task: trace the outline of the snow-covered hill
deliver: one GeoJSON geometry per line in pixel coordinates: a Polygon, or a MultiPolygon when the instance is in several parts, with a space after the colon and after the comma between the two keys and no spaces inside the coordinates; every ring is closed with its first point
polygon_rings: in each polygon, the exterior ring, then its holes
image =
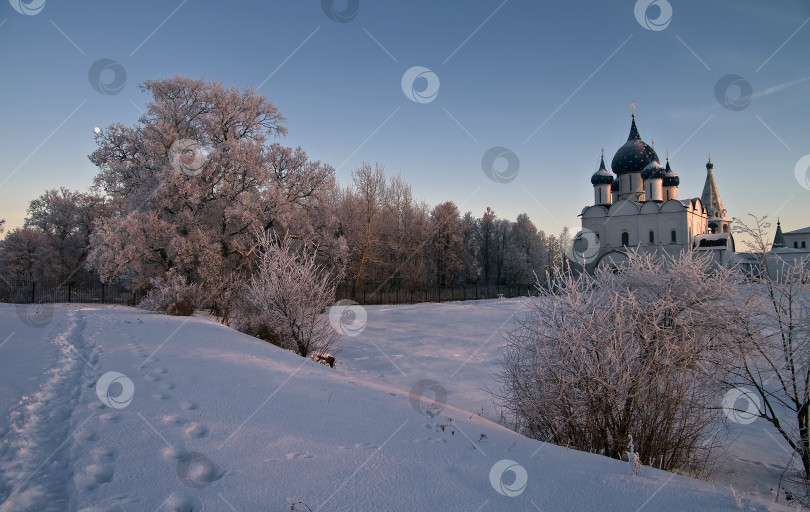
{"type": "Polygon", "coordinates": [[[295,510],[409,511],[588,510],[782,510],[777,506],[723,486],[694,480],[645,467],[635,477],[626,463],[525,439],[491,421],[496,414],[485,388],[494,386],[501,341],[496,331],[523,305],[520,300],[471,303],[368,308],[368,324],[361,336],[345,338],[336,369],[324,367],[201,317],[173,318],[117,306],[55,305],[51,321],[39,328],[13,305],[0,306],[0,510],[246,511],[295,510]],[[447,406],[423,412],[431,405],[414,394],[441,398],[447,391],[447,406]]]}

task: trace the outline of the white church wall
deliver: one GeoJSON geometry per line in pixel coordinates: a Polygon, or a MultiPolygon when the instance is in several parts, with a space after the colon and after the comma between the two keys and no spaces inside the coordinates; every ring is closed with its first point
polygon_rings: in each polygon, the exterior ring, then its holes
{"type": "Polygon", "coordinates": [[[788,232],[783,234],[787,248],[804,249],[810,249],[810,229],[799,230],[808,232],[800,233],[792,233],[788,232]]]}

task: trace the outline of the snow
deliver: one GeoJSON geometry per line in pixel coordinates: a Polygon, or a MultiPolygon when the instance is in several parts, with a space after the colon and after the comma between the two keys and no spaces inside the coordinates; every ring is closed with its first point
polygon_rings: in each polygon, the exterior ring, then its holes
{"type": "MultiPolygon", "coordinates": [[[[760,489],[757,496],[746,494],[753,486],[740,468],[734,474],[734,489],[645,467],[634,477],[629,464],[527,439],[497,424],[498,413],[487,390],[497,391],[498,362],[504,344],[497,330],[510,328],[513,315],[524,307],[526,298],[477,302],[366,307],[368,323],[358,336],[346,336],[334,370],[232,330],[207,317],[173,318],[124,307],[88,305],[56,305],[50,322],[41,327],[21,321],[14,305],[0,304],[0,498],[0,512],[29,510],[112,511],[288,510],[297,501],[296,510],[365,510],[405,511],[424,510],[494,511],[501,510],[786,510],[760,489]],[[446,391],[446,406],[428,401],[443,398],[446,391]],[[421,401],[411,390],[424,392],[421,401]]],[[[762,467],[779,462],[758,458],[765,453],[779,459],[757,422],[750,425],[760,446],[729,456],[735,462],[747,457],[762,467]]]]}

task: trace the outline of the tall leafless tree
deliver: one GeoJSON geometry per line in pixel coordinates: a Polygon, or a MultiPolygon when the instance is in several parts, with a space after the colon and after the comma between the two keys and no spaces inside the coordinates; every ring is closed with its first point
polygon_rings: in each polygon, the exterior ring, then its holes
{"type": "MultiPolygon", "coordinates": [[[[789,249],[782,252],[772,252],[767,234],[770,225],[765,219],[754,216],[750,226],[739,219],[734,219],[734,230],[752,251],[754,263],[748,276],[751,282],[746,296],[752,306],[727,319],[735,326],[735,342],[729,345],[731,356],[718,360],[717,372],[728,388],[744,388],[752,394],[744,405],[725,404],[737,414],[751,414],[768,422],[793,451],[794,456],[800,461],[805,489],[810,487],[810,259],[789,249]]],[[[804,500],[810,503],[810,497],[806,496],[804,500]]]]}

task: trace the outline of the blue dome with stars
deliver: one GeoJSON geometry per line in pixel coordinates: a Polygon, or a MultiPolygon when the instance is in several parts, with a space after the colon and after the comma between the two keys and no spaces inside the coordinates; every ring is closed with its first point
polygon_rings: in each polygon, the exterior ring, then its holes
{"type": "Polygon", "coordinates": [[[674,171],[673,172],[670,166],[669,158],[666,159],[665,174],[662,184],[664,187],[679,186],[680,179],[674,171]]]}
{"type": "Polygon", "coordinates": [[[635,114],[633,114],[630,134],[626,143],[620,147],[614,156],[611,165],[613,172],[618,175],[629,173],[640,173],[648,165],[653,161],[660,162],[655,150],[641,139],[635,121],[635,114]]]}
{"type": "Polygon", "coordinates": [[[604,157],[603,153],[600,162],[600,166],[598,170],[593,174],[591,178],[591,182],[593,185],[604,184],[612,184],[614,180],[614,176],[606,168],[604,157]]]}

